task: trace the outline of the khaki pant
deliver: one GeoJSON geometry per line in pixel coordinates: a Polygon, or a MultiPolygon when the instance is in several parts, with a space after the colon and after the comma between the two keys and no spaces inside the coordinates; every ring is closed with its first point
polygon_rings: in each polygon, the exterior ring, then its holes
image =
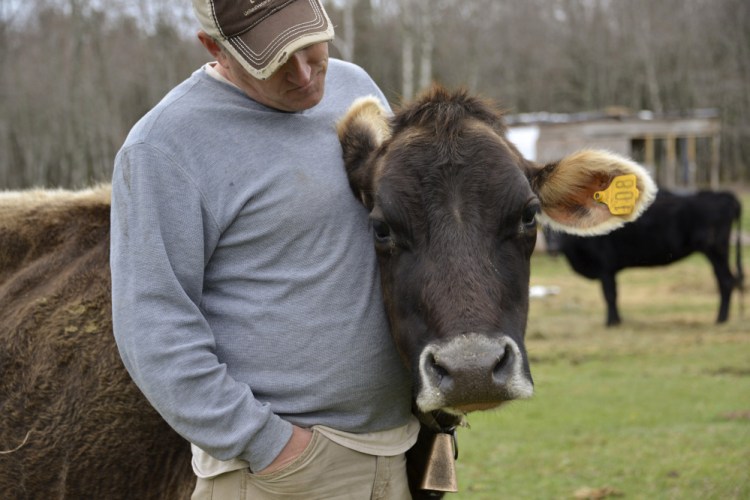
{"type": "Polygon", "coordinates": [[[246,469],[226,473],[210,479],[199,478],[191,500],[275,500],[281,499],[402,500],[410,500],[406,473],[404,454],[391,457],[382,457],[363,454],[334,443],[315,431],[311,441],[302,455],[281,470],[268,474],[259,475],[251,473],[246,469]]]}

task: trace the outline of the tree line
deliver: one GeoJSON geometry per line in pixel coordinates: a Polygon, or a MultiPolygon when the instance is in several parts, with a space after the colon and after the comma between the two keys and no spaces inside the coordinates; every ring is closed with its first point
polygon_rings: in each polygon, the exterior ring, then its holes
{"type": "MultiPolygon", "coordinates": [[[[330,0],[326,4],[338,31],[331,49],[333,55],[358,63],[370,73],[395,106],[434,81],[453,87],[460,86],[495,100],[510,113],[590,111],[612,106],[677,114],[700,108],[717,108],[722,120],[721,161],[724,184],[746,184],[750,179],[750,1],[735,0],[330,0]]],[[[109,180],[114,156],[131,126],[171,88],[209,59],[195,37],[197,27],[188,3],[169,0],[0,0],[0,189],[15,189],[33,186],[76,187],[109,180]]]]}

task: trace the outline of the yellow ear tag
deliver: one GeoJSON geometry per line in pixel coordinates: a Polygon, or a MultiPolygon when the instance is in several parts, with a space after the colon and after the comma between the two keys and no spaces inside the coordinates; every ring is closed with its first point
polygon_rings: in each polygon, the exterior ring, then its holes
{"type": "Polygon", "coordinates": [[[594,194],[594,199],[599,202],[606,204],[613,215],[630,215],[634,210],[635,204],[639,196],[639,191],[636,186],[636,178],[635,174],[619,175],[613,179],[609,187],[603,191],[599,191],[594,194]]]}

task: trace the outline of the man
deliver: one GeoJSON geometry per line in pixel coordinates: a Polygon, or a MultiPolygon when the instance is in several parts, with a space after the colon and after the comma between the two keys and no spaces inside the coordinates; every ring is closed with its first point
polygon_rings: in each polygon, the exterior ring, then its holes
{"type": "Polygon", "coordinates": [[[135,125],[117,156],[113,178],[111,258],[114,332],[124,363],[140,389],[170,425],[193,444],[193,469],[199,478],[193,498],[409,498],[403,453],[415,442],[418,425],[410,412],[410,380],[387,331],[367,213],[349,191],[334,123],[357,97],[372,93],[388,104],[379,89],[359,67],[327,57],[334,30],[319,0],[233,2],[226,0],[193,0],[193,6],[202,28],[197,38],[216,60],[201,68],[174,89],[135,125]]]}

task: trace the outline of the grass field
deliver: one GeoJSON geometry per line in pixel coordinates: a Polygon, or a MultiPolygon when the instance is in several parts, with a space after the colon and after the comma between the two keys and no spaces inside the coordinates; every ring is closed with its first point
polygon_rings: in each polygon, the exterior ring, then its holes
{"type": "Polygon", "coordinates": [[[750,189],[748,189],[739,194],[739,196],[743,206],[743,211],[744,211],[742,220],[743,234],[747,237],[750,233],[750,189]]]}
{"type": "MultiPolygon", "coordinates": [[[[512,403],[499,410],[469,415],[470,428],[458,430],[460,455],[457,466],[460,493],[447,496],[453,499],[572,499],[576,498],[685,499],[750,499],[750,310],[740,319],[738,295],[734,294],[729,323],[715,325],[719,299],[710,265],[700,254],[664,268],[626,270],[618,275],[622,326],[608,329],[604,327],[605,309],[599,285],[573,274],[564,259],[540,254],[532,257],[532,285],[559,286],[560,294],[532,301],[526,340],[537,390],[533,399],[512,403]]],[[[750,201],[745,196],[746,222],[750,219],[750,201]]],[[[743,253],[746,268],[750,260],[750,246],[743,253]]]]}

